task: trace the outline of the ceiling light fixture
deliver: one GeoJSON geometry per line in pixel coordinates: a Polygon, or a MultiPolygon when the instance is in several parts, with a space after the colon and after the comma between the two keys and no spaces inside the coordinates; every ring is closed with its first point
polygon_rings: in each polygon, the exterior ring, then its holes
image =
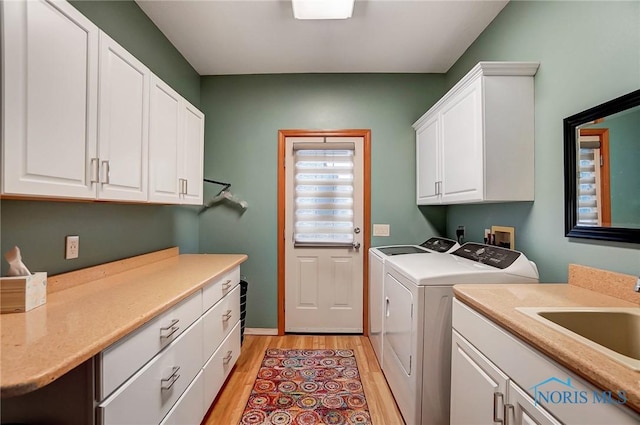
{"type": "Polygon", "coordinates": [[[352,16],[355,0],[292,0],[294,17],[297,19],[346,19],[352,16]]]}

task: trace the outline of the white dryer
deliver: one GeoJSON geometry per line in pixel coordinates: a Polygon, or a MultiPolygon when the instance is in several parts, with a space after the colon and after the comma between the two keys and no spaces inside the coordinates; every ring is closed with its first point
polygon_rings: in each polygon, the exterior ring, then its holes
{"type": "Polygon", "coordinates": [[[390,257],[385,260],[383,346],[383,371],[397,403],[407,425],[449,425],[449,411],[450,389],[452,284],[468,283],[538,283],[537,267],[520,252],[476,243],[466,243],[452,253],[437,255],[406,255],[390,257]]]}
{"type": "Polygon", "coordinates": [[[384,291],[383,287],[385,274],[384,265],[387,258],[399,255],[418,254],[441,253],[451,252],[461,246],[455,241],[450,239],[439,237],[433,237],[418,245],[400,245],[373,247],[369,249],[369,338],[371,342],[376,356],[381,367],[383,363],[383,317],[384,291]]]}

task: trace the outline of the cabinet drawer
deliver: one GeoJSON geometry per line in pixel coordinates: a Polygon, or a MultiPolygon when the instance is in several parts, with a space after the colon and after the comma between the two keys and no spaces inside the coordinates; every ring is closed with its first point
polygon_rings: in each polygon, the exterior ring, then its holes
{"type": "Polygon", "coordinates": [[[97,378],[97,399],[102,400],[117,388],[163,348],[173,341],[201,315],[202,309],[202,298],[200,290],[188,298],[154,319],[147,324],[123,338],[100,353],[99,357],[97,378]]]}
{"type": "Polygon", "coordinates": [[[208,285],[203,290],[203,312],[205,312],[214,305],[227,294],[234,289],[235,286],[239,284],[240,280],[240,267],[235,267],[234,269],[228,272],[208,285]]]}
{"type": "Polygon", "coordinates": [[[204,372],[200,371],[196,377],[160,424],[161,425],[199,425],[206,413],[205,408],[203,395],[204,389],[204,372]]]}
{"type": "Polygon", "coordinates": [[[240,337],[240,322],[237,322],[231,332],[220,346],[207,362],[204,367],[204,393],[205,409],[208,409],[218,393],[239,357],[241,348],[240,337]]]}
{"type": "Polygon", "coordinates": [[[226,296],[222,299],[203,316],[203,324],[204,334],[203,339],[204,345],[203,358],[208,359],[231,331],[240,318],[240,286],[236,284],[236,287],[226,296]]]}
{"type": "Polygon", "coordinates": [[[157,424],[164,417],[200,370],[203,361],[202,354],[202,320],[198,320],[178,338],[155,357],[107,399],[98,406],[98,423],[104,425],[127,424],[157,424]]]}

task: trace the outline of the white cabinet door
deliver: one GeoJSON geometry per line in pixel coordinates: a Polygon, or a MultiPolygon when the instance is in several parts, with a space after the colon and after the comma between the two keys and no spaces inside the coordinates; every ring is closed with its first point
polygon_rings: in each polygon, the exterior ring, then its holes
{"type": "Polygon", "coordinates": [[[184,180],[184,187],[182,193],[182,203],[187,204],[201,205],[203,202],[203,164],[204,142],[204,114],[184,100],[184,123],[183,138],[184,159],[182,177],[184,180]]]}
{"type": "Polygon", "coordinates": [[[541,406],[536,405],[533,399],[514,383],[510,380],[508,391],[508,404],[505,409],[505,413],[508,417],[506,423],[514,425],[560,425],[562,424],[541,406]]]}
{"type": "Polygon", "coordinates": [[[99,126],[98,146],[100,165],[100,176],[97,195],[99,199],[147,201],[148,155],[149,89],[151,73],[144,65],[103,32],[100,32],[100,47],[99,126]]]}
{"type": "Polygon", "coordinates": [[[182,152],[179,148],[182,129],[181,128],[181,96],[156,76],[152,76],[150,103],[149,166],[149,200],[158,202],[179,203],[181,185],[179,179],[180,168],[183,161],[182,152]]]}
{"type": "Polygon", "coordinates": [[[3,52],[2,87],[4,98],[2,123],[3,121],[3,193],[43,196],[60,196],[72,198],[95,198],[96,189],[92,182],[91,163],[96,156],[96,136],[98,57],[98,28],[67,2],[35,1],[2,1],[2,46],[3,52]]]}
{"type": "Polygon", "coordinates": [[[442,162],[441,177],[442,183],[441,194],[442,202],[447,203],[465,201],[473,202],[482,200],[484,195],[483,187],[484,173],[483,139],[482,128],[482,78],[479,79],[453,96],[441,112],[441,154],[442,162]]]}
{"type": "Polygon", "coordinates": [[[149,201],[176,204],[202,204],[203,196],[203,160],[204,138],[204,115],[156,76],[152,76],[150,100],[149,169],[149,201]]]}
{"type": "Polygon", "coordinates": [[[416,146],[417,168],[417,179],[416,183],[417,193],[417,204],[421,205],[428,204],[436,204],[440,202],[439,198],[440,172],[440,149],[439,145],[440,139],[439,117],[436,113],[432,118],[427,121],[416,133],[417,142],[416,146]]]}
{"type": "Polygon", "coordinates": [[[508,377],[503,373],[484,356],[465,340],[454,330],[452,338],[451,391],[451,400],[450,423],[454,425],[492,424],[503,423],[503,407],[507,390],[508,377]]]}

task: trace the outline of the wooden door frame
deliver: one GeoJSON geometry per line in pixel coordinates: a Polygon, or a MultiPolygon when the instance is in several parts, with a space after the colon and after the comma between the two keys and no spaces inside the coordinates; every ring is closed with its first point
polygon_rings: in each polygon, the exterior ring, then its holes
{"type": "Polygon", "coordinates": [[[363,217],[362,230],[363,276],[363,334],[368,337],[368,294],[369,290],[368,283],[368,252],[370,244],[371,208],[371,129],[346,129],[344,130],[278,130],[278,172],[277,219],[277,233],[278,237],[277,252],[278,259],[277,263],[278,307],[278,335],[285,335],[285,193],[285,184],[286,180],[285,167],[286,152],[285,145],[287,137],[363,137],[363,217]]]}

